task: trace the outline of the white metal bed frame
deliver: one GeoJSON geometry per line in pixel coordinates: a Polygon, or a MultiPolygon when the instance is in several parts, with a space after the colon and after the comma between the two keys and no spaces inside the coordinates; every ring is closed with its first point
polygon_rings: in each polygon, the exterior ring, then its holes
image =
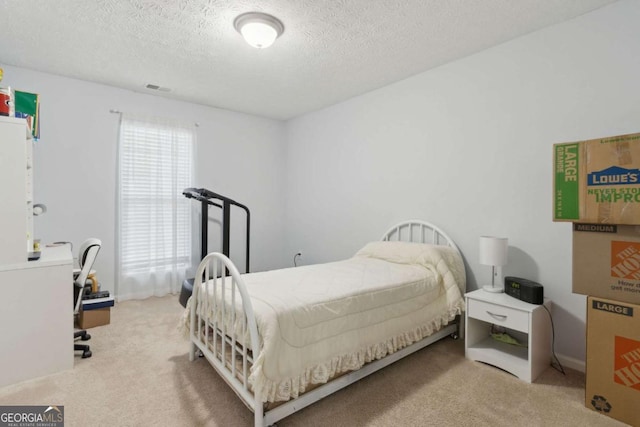
{"type": "MultiPolygon", "coordinates": [[[[449,335],[456,338],[462,333],[461,317],[428,337],[383,358],[369,363],[357,370],[347,373],[311,390],[272,409],[265,411],[261,397],[253,394],[249,382],[249,367],[253,360],[253,354],[259,354],[260,340],[251,300],[240,273],[232,262],[225,255],[218,253],[210,253],[202,260],[197,270],[190,307],[190,362],[195,359],[196,351],[200,350],[210,363],[241,399],[254,413],[254,426],[269,426],[291,414],[385,367],[398,360],[423,348],[449,335]],[[211,307],[215,313],[218,294],[223,302],[225,297],[231,301],[231,306],[235,307],[237,301],[242,304],[243,312],[240,319],[236,319],[237,314],[233,311],[231,325],[236,324],[236,320],[240,321],[240,331],[228,329],[224,322],[209,318],[205,315],[211,307]],[[211,278],[214,297],[212,301],[201,294],[203,278],[211,278]],[[252,352],[242,345],[247,334],[249,334],[252,352]],[[231,292],[230,296],[224,294],[231,292]]],[[[407,241],[449,246],[460,252],[454,242],[439,228],[427,222],[416,220],[410,220],[398,224],[389,229],[382,237],[382,241],[407,241]]],[[[225,318],[225,305],[220,303],[221,319],[225,318]]],[[[461,285],[461,294],[465,292],[465,283],[461,285]]]]}

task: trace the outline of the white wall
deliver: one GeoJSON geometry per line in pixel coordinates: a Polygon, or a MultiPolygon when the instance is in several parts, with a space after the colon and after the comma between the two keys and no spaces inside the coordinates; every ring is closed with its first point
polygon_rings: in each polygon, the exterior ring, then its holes
{"type": "MultiPolygon", "coordinates": [[[[282,122],[158,97],[4,65],[3,85],[41,94],[41,139],[34,148],[34,184],[35,202],[47,204],[48,212],[34,219],[35,236],[44,242],[73,241],[75,252],[83,240],[89,237],[100,237],[104,245],[95,265],[103,289],[114,290],[115,258],[115,231],[116,161],[119,115],[109,113],[110,109],[129,112],[141,113],[199,123],[197,130],[197,187],[205,187],[247,205],[252,213],[251,270],[256,271],[283,266],[282,249],[284,190],[284,126],[282,122]]],[[[244,260],[244,213],[232,214],[233,231],[230,254],[243,272],[244,260]]],[[[220,228],[211,221],[209,250],[220,250],[220,228]]],[[[215,208],[210,212],[213,220],[221,218],[219,211],[215,208]]]]}
{"type": "Polygon", "coordinates": [[[287,124],[287,257],[302,251],[301,261],[307,264],[346,258],[399,220],[414,218],[430,220],[449,233],[465,254],[470,290],[490,280],[490,268],[478,264],[478,237],[485,234],[509,237],[509,262],[503,273],[529,278],[545,285],[545,295],[555,302],[556,352],[578,367],[585,356],[585,297],[571,292],[571,223],[552,223],[552,144],[640,131],[640,26],[640,1],[623,1],[565,23],[532,34],[334,106],[291,121],[287,124]]]}
{"type": "MultiPolygon", "coordinates": [[[[49,213],[35,219],[36,236],[44,242],[71,240],[76,246],[88,236],[101,237],[105,245],[96,264],[103,287],[114,289],[115,181],[118,116],[108,112],[115,109],[199,122],[197,186],[207,187],[249,206],[252,212],[252,271],[291,265],[294,253],[302,252],[301,264],[328,261],[350,256],[367,241],[377,239],[392,223],[409,218],[427,219],[447,230],[464,252],[471,290],[490,279],[490,268],[478,265],[478,236],[488,233],[510,238],[509,264],[504,273],[540,281],[555,304],[556,350],[567,361],[584,361],[585,297],[571,293],[571,224],[551,222],[551,164],[553,143],[640,131],[637,77],[640,73],[639,2],[627,0],[400,82],[321,111],[284,123],[7,66],[2,84],[42,94],[42,138],[35,150],[35,202],[48,204],[49,213]]],[[[242,266],[242,214],[234,218],[233,254],[242,266]]],[[[210,249],[216,249],[218,229],[211,223],[210,249]]]]}

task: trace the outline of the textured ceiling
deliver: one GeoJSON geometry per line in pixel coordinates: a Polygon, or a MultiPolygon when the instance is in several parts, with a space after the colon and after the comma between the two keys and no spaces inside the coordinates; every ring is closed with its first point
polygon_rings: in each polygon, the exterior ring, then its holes
{"type": "Polygon", "coordinates": [[[286,119],[325,107],[547,26],[567,20],[616,0],[217,0],[0,0],[0,64],[17,66],[232,110],[279,119],[286,119]],[[277,17],[284,23],[285,32],[270,49],[260,50],[248,46],[232,26],[235,16],[248,11],[264,11],[277,17]],[[144,88],[147,83],[169,88],[171,92],[157,92],[144,88]]]}

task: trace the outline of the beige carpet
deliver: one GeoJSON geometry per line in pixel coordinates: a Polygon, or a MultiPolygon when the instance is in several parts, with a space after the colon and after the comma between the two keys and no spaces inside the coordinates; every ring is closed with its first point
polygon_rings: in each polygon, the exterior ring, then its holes
{"type": "MultiPolygon", "coordinates": [[[[175,296],[119,303],[111,312],[111,325],[90,329],[93,358],[83,360],[77,355],[74,369],[47,377],[25,382],[0,389],[0,405],[65,405],[65,426],[248,426],[253,424],[252,414],[217,375],[205,359],[188,362],[188,345],[176,328],[182,309],[175,296]]],[[[584,376],[570,369],[565,376],[550,367],[534,384],[527,384],[498,369],[465,359],[463,342],[447,338],[278,422],[279,426],[603,426],[619,426],[623,424],[587,409],[583,406],[584,376]]],[[[38,349],[34,342],[34,349],[46,357],[46,349],[38,349]]]]}

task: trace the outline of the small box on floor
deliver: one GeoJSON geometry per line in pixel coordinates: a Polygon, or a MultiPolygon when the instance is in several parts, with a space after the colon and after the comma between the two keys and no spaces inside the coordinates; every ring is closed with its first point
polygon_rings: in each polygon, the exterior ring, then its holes
{"type": "Polygon", "coordinates": [[[86,329],[98,326],[107,325],[110,323],[110,310],[112,306],[114,306],[114,297],[106,297],[104,298],[100,298],[85,300],[82,301],[81,309],[78,316],[78,324],[81,329],[86,329]]]}
{"type": "Polygon", "coordinates": [[[632,425],[640,425],[640,413],[638,406],[640,399],[640,305],[593,297],[587,297],[587,343],[585,404],[587,408],[632,425]]]}
{"type": "Polygon", "coordinates": [[[110,306],[105,308],[98,309],[92,310],[81,310],[78,316],[78,326],[82,329],[87,329],[99,326],[108,325],[110,322],[110,306]]]}

